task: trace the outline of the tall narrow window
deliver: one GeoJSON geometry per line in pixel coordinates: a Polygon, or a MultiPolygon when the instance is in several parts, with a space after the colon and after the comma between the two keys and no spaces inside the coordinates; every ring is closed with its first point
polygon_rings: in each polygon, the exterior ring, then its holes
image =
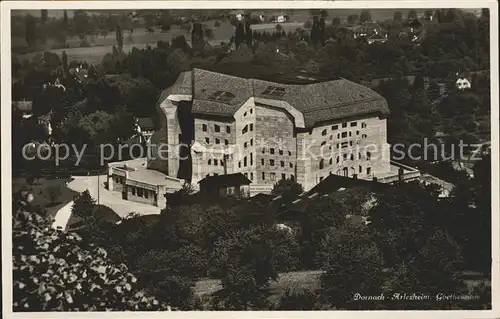
{"type": "Polygon", "coordinates": [[[342,128],[346,128],[347,127],[347,123],[342,123],[342,128]]]}
{"type": "Polygon", "coordinates": [[[284,173],[281,174],[281,179],[285,180],[286,178],[286,174],[284,173]]]}
{"type": "Polygon", "coordinates": [[[225,145],[228,145],[229,143],[229,142],[226,138],[224,141],[225,145]]]}
{"type": "Polygon", "coordinates": [[[285,167],[285,162],[284,161],[280,161],[280,165],[281,167],[285,167]]]}
{"type": "Polygon", "coordinates": [[[329,165],[332,165],[333,161],[333,158],[330,158],[329,161],[329,165]]]}
{"type": "Polygon", "coordinates": [[[280,149],[279,151],[279,155],[283,155],[283,150],[280,149]]]}
{"type": "Polygon", "coordinates": [[[319,169],[323,169],[324,167],[324,161],[322,158],[319,163],[319,169]]]}
{"type": "Polygon", "coordinates": [[[218,166],[218,160],[216,159],[214,159],[214,165],[217,166],[218,166]]]}
{"type": "Polygon", "coordinates": [[[247,167],[247,158],[245,155],[244,160],[244,165],[243,163],[244,167],[247,167]]]}
{"type": "Polygon", "coordinates": [[[253,164],[253,153],[250,153],[250,166],[254,165],[253,164]]]}
{"type": "Polygon", "coordinates": [[[367,124],[366,123],[362,123],[361,127],[364,128],[368,127],[367,126],[367,124]]]}
{"type": "Polygon", "coordinates": [[[231,127],[230,126],[226,126],[226,131],[227,133],[231,133],[231,127]]]}
{"type": "Polygon", "coordinates": [[[270,148],[270,154],[274,154],[274,150],[275,152],[274,148],[270,148]]]}
{"type": "Polygon", "coordinates": [[[350,157],[351,160],[354,160],[354,154],[351,154],[350,157]]]}
{"type": "Polygon", "coordinates": [[[289,163],[289,167],[292,168],[293,168],[293,163],[289,163]]]}
{"type": "Polygon", "coordinates": [[[250,131],[253,131],[253,124],[250,124],[250,131]]]}
{"type": "Polygon", "coordinates": [[[250,175],[250,180],[253,180],[253,172],[251,172],[250,175]]]}
{"type": "Polygon", "coordinates": [[[238,162],[238,167],[241,168],[241,161],[238,162]]]}
{"type": "Polygon", "coordinates": [[[250,145],[253,146],[253,139],[250,140],[250,145]]]}
{"type": "Polygon", "coordinates": [[[362,167],[363,166],[359,165],[359,173],[362,173],[362,167]]]}
{"type": "Polygon", "coordinates": [[[274,159],[270,159],[270,165],[273,166],[274,166],[275,162],[274,163],[274,159]]]}
{"type": "Polygon", "coordinates": [[[211,165],[211,159],[208,159],[208,165],[211,165]]]}
{"type": "Polygon", "coordinates": [[[371,158],[371,152],[367,152],[367,159],[370,160],[371,158]]]}
{"type": "Polygon", "coordinates": [[[271,172],[270,175],[270,179],[273,181],[277,180],[276,179],[276,174],[273,172],[271,172]]]}
{"type": "Polygon", "coordinates": [[[263,159],[261,159],[261,165],[266,165],[264,164],[265,160],[263,159]]]}
{"type": "Polygon", "coordinates": [[[207,125],[206,124],[202,124],[202,129],[205,133],[207,130],[207,125]]]}
{"type": "Polygon", "coordinates": [[[218,138],[216,138],[215,141],[216,144],[220,144],[220,139],[218,138]]]}
{"type": "Polygon", "coordinates": [[[207,137],[206,139],[205,137],[205,141],[208,145],[210,143],[210,139],[207,137]]]}
{"type": "Polygon", "coordinates": [[[214,125],[214,128],[215,132],[220,132],[220,126],[218,125],[214,125]]]}
{"type": "Polygon", "coordinates": [[[262,172],[261,175],[262,180],[265,180],[265,172],[262,172]]]}
{"type": "Polygon", "coordinates": [[[321,134],[322,136],[326,136],[327,134],[327,130],[325,130],[327,129],[323,130],[321,134]]]}
{"type": "Polygon", "coordinates": [[[371,174],[371,167],[367,167],[366,171],[368,176],[369,175],[371,174]]]}

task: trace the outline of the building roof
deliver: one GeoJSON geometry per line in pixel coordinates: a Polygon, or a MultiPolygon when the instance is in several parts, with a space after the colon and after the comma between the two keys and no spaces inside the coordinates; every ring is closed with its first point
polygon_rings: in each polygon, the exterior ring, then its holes
{"type": "Polygon", "coordinates": [[[248,185],[252,182],[241,173],[235,173],[231,174],[219,175],[212,176],[208,176],[198,182],[201,185],[205,185],[210,188],[220,188],[233,186],[244,185],[248,185]]]}
{"type": "Polygon", "coordinates": [[[137,123],[142,130],[151,131],[149,130],[154,130],[155,127],[152,119],[150,118],[143,117],[139,117],[138,119],[137,117],[137,123]]]}
{"type": "Polygon", "coordinates": [[[387,188],[392,186],[392,185],[385,183],[378,182],[373,180],[367,180],[342,176],[334,174],[331,174],[306,193],[303,195],[310,196],[316,193],[321,194],[327,194],[336,191],[340,190],[342,188],[347,188],[363,186],[368,187],[375,190],[387,188]]]}
{"type": "Polygon", "coordinates": [[[247,79],[199,69],[193,69],[191,81],[190,72],[183,72],[174,84],[163,92],[160,97],[159,103],[163,102],[170,94],[192,94],[193,105],[192,114],[201,114],[216,115],[232,117],[237,110],[251,97],[257,97],[288,102],[292,106],[304,114],[306,127],[312,127],[318,122],[365,114],[379,113],[384,115],[390,113],[384,98],[374,91],[362,85],[341,78],[324,82],[308,84],[285,84],[255,79],[247,79]]]}

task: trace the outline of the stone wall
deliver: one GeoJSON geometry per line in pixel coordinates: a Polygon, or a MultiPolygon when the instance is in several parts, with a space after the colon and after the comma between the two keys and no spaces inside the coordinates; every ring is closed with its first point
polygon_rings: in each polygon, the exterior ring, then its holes
{"type": "Polygon", "coordinates": [[[253,182],[252,186],[267,186],[271,187],[283,177],[287,179],[292,177],[296,178],[296,160],[297,148],[296,140],[294,136],[294,121],[291,115],[283,109],[275,107],[260,105],[256,105],[256,114],[255,137],[259,146],[256,151],[256,177],[253,182]]]}

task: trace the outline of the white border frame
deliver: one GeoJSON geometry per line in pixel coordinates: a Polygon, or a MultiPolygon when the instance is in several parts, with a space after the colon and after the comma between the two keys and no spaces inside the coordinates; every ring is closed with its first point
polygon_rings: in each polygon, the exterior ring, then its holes
{"type": "Polygon", "coordinates": [[[206,318],[212,316],[216,318],[249,317],[258,318],[306,318],[312,316],[316,318],[361,318],[365,317],[380,318],[418,318],[422,316],[432,316],[436,318],[500,318],[500,272],[499,255],[500,251],[499,238],[499,149],[499,75],[498,32],[498,3],[494,0],[468,1],[463,0],[447,1],[438,0],[434,1],[281,1],[204,1],[55,1],[1,1],[1,84],[1,120],[1,154],[11,154],[11,85],[6,83],[11,83],[11,10],[21,9],[25,10],[52,9],[127,9],[131,10],[150,9],[217,9],[221,8],[256,9],[311,9],[315,8],[336,9],[446,8],[490,8],[491,119],[492,189],[492,310],[461,311],[291,311],[239,312],[226,311],[216,312],[83,312],[52,312],[12,313],[12,218],[11,192],[12,184],[11,156],[2,156],[1,167],[2,177],[2,274],[3,312],[7,318],[93,318],[97,316],[104,318],[161,318],[165,316],[177,318],[206,318]]]}

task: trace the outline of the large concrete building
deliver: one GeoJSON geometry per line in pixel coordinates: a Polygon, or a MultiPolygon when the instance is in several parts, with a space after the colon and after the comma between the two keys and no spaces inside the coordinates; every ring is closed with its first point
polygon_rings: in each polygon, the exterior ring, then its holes
{"type": "Polygon", "coordinates": [[[154,150],[147,166],[162,171],[168,175],[189,181],[194,185],[207,176],[237,173],[242,173],[251,180],[250,189],[251,194],[269,192],[277,181],[283,178],[294,178],[307,191],[331,174],[368,179],[376,178],[380,180],[399,174],[391,167],[389,146],[387,142],[387,126],[386,117],[389,112],[386,100],[374,91],[362,85],[340,78],[323,82],[311,80],[310,84],[283,84],[254,79],[241,78],[199,69],[194,69],[180,74],[176,82],[162,93],[157,106],[160,116],[161,136],[157,139],[168,145],[168,159],[158,157],[154,150]]]}

